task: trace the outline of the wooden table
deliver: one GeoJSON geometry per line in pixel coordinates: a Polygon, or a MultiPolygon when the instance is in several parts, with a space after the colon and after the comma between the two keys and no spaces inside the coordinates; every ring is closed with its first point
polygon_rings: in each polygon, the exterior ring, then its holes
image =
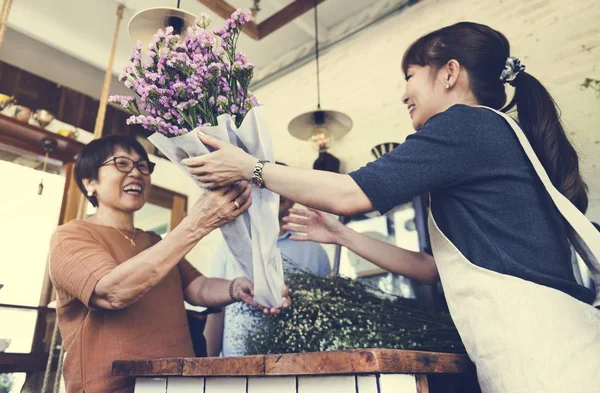
{"type": "Polygon", "coordinates": [[[222,358],[176,358],[141,361],[114,361],[112,375],[136,377],[136,393],[284,393],[315,393],[319,392],[350,393],[479,393],[474,366],[466,355],[386,349],[367,349],[359,350],[294,354],[249,356],[222,358]]]}

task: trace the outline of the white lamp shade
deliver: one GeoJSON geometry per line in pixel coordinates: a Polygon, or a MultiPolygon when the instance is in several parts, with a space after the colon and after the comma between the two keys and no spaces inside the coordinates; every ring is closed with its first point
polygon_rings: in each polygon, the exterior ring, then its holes
{"type": "Polygon", "coordinates": [[[185,35],[187,28],[193,24],[197,18],[194,14],[177,8],[165,7],[156,7],[143,10],[135,14],[130,20],[128,26],[128,31],[130,38],[134,44],[141,40],[144,45],[143,49],[146,50],[147,45],[152,41],[152,37],[156,34],[159,29],[164,29],[170,25],[168,21],[173,19],[181,21],[181,26],[180,30],[182,38],[185,35]]]}
{"type": "Polygon", "coordinates": [[[339,139],[345,135],[351,130],[353,123],[349,116],[341,112],[329,110],[318,110],[301,114],[292,119],[288,126],[289,132],[295,137],[302,140],[309,140],[313,135],[315,128],[326,128],[331,136],[335,139],[339,139]]]}

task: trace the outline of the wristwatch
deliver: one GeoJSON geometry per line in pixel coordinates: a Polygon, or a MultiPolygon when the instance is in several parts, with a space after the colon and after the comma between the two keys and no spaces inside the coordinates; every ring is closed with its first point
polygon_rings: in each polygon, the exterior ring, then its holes
{"type": "Polygon", "coordinates": [[[264,188],[264,182],[262,178],[262,171],[265,163],[269,163],[269,161],[267,160],[260,160],[256,163],[253,174],[250,180],[250,183],[254,186],[258,188],[264,188]]]}

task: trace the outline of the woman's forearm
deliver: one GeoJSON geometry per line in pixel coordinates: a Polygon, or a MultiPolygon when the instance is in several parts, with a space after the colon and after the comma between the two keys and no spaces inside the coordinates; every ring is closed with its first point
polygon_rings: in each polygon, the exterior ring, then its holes
{"type": "Polygon", "coordinates": [[[340,215],[350,215],[355,213],[373,210],[373,206],[368,198],[352,178],[348,175],[322,171],[301,169],[267,163],[263,169],[262,176],[266,188],[289,199],[308,207],[340,215]]]}
{"type": "Polygon", "coordinates": [[[230,285],[232,285],[232,281],[218,278],[201,277],[203,278],[194,283],[194,287],[191,287],[185,291],[195,293],[195,297],[190,298],[192,304],[212,308],[221,308],[229,305],[238,300],[232,298],[230,292],[230,285]]]}
{"type": "Polygon", "coordinates": [[[437,268],[433,257],[425,253],[406,250],[359,233],[349,228],[345,228],[339,235],[338,243],[385,270],[429,284],[433,283],[437,280],[438,276],[437,268]]]}
{"type": "Polygon", "coordinates": [[[212,314],[208,314],[204,330],[204,336],[206,341],[207,357],[218,357],[221,351],[222,347],[223,334],[224,324],[224,311],[212,314]]]}
{"type": "Polygon", "coordinates": [[[194,227],[193,223],[184,219],[181,224],[172,230],[165,238],[155,245],[147,249],[130,259],[120,264],[98,281],[94,294],[91,301],[94,306],[106,309],[122,309],[136,302],[163,279],[185,256],[210,230],[194,227]]]}

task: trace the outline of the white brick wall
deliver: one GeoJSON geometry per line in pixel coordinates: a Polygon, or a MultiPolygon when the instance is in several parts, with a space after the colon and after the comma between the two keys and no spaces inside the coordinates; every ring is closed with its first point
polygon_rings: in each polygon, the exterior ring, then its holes
{"type": "MultiPolygon", "coordinates": [[[[321,91],[323,108],[343,111],[354,120],[354,128],[348,135],[333,146],[331,153],[340,158],[344,172],[356,169],[372,159],[370,148],[380,142],[403,141],[408,134],[413,132],[410,120],[401,102],[404,86],[400,65],[404,50],[418,37],[437,28],[463,20],[468,20],[486,24],[504,33],[512,44],[512,54],[520,58],[530,72],[545,84],[561,107],[565,124],[580,154],[585,177],[591,189],[591,208],[587,215],[600,222],[600,97],[596,97],[592,91],[582,91],[579,86],[585,77],[600,77],[600,1],[596,0],[444,0],[424,0],[405,11],[361,32],[324,53],[321,58],[321,91]]],[[[287,124],[295,115],[316,108],[315,63],[311,62],[255,91],[261,102],[267,106],[270,126],[278,159],[299,167],[311,167],[317,155],[306,142],[294,139],[287,131],[287,124]]]]}

